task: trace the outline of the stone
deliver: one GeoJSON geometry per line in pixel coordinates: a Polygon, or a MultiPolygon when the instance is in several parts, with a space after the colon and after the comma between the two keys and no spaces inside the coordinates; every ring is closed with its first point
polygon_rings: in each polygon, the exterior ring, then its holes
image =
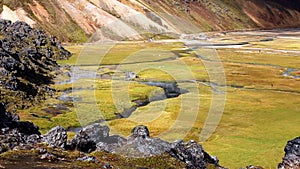
{"type": "Polygon", "coordinates": [[[150,133],[147,127],[145,126],[140,125],[132,129],[132,134],[127,140],[127,142],[118,149],[117,148],[117,153],[119,153],[125,156],[129,157],[142,158],[147,157],[156,156],[160,155],[169,151],[171,147],[169,143],[158,138],[152,138],[150,137],[150,133]]]}
{"type": "Polygon", "coordinates": [[[300,168],[300,137],[298,137],[294,139],[287,142],[287,144],[284,149],[285,153],[285,155],[282,162],[278,165],[278,169],[295,169],[300,168]]]}
{"type": "Polygon", "coordinates": [[[206,168],[206,164],[203,150],[202,146],[193,141],[188,141],[190,142],[185,143],[181,140],[173,143],[172,144],[170,154],[174,157],[186,163],[188,169],[198,168],[206,168]]]}
{"type": "Polygon", "coordinates": [[[68,142],[68,148],[71,149],[76,149],[83,152],[88,152],[88,153],[93,151],[96,150],[96,145],[99,141],[100,142],[110,135],[109,134],[110,129],[106,126],[102,126],[102,125],[98,123],[94,123],[96,124],[90,125],[85,127],[77,133],[73,139],[68,142]]]}
{"type": "Polygon", "coordinates": [[[219,161],[217,157],[211,156],[203,150],[202,146],[196,142],[192,140],[186,143],[181,140],[171,143],[164,141],[159,138],[151,138],[149,130],[146,126],[140,125],[132,129],[132,134],[126,139],[119,136],[108,136],[100,140],[96,145],[98,151],[104,151],[119,154],[127,157],[136,158],[145,158],[154,156],[158,156],[163,154],[168,153],[173,157],[181,161],[185,162],[188,169],[206,169],[207,167],[219,169],[223,168],[218,163],[219,161]]]}
{"type": "Polygon", "coordinates": [[[47,145],[51,146],[52,147],[56,147],[64,149],[67,143],[67,133],[66,129],[60,126],[58,126],[53,128],[44,135],[43,136],[43,141],[47,143],[47,145]]]}
{"type": "Polygon", "coordinates": [[[189,141],[185,143],[181,140],[178,140],[171,144],[171,146],[170,155],[177,159],[186,163],[186,165],[187,169],[206,169],[208,164],[213,164],[217,168],[223,168],[218,164],[219,160],[215,156],[211,156],[203,150],[202,146],[196,142],[192,140],[189,141]]]}
{"type": "Polygon", "coordinates": [[[26,143],[29,144],[35,144],[41,142],[42,138],[40,135],[34,134],[32,135],[30,135],[26,137],[26,143]]]}
{"type": "Polygon", "coordinates": [[[132,136],[130,137],[135,138],[148,138],[150,137],[150,133],[147,127],[142,125],[141,125],[134,127],[131,132],[132,134],[132,136]]]}
{"type": "MultiPolygon", "coordinates": [[[[52,81],[55,76],[53,72],[57,71],[59,67],[55,60],[60,59],[66,59],[70,57],[71,53],[64,49],[56,38],[51,37],[42,31],[31,27],[24,22],[17,21],[13,23],[10,21],[4,20],[0,20],[0,34],[1,38],[0,43],[0,92],[6,94],[1,96],[1,101],[4,100],[7,105],[6,110],[10,111],[16,108],[25,108],[30,106],[35,102],[45,99],[45,95],[50,95],[54,93],[48,86],[52,81]]],[[[14,121],[18,121],[20,117],[16,116],[13,116],[14,121]]]]}
{"type": "Polygon", "coordinates": [[[39,131],[39,127],[35,125],[31,122],[24,121],[26,122],[20,121],[22,122],[12,122],[10,128],[16,128],[18,129],[20,133],[27,135],[31,135],[35,134],[40,135],[41,133],[39,131]]]}
{"type": "Polygon", "coordinates": [[[125,73],[125,79],[126,81],[130,81],[138,77],[136,74],[136,73],[128,71],[125,73]]]}
{"type": "Polygon", "coordinates": [[[11,150],[28,150],[32,149],[34,144],[39,143],[41,140],[40,134],[38,126],[37,126],[30,122],[25,122],[19,121],[19,117],[15,114],[13,115],[5,110],[5,104],[1,103],[0,104],[0,154],[6,151],[11,150]]]}
{"type": "Polygon", "coordinates": [[[39,128],[39,127],[30,122],[25,122],[19,121],[19,117],[15,117],[18,115],[13,115],[5,110],[5,104],[1,103],[0,106],[0,128],[5,130],[1,130],[4,132],[6,132],[12,129],[17,129],[18,131],[19,132],[25,135],[29,135],[36,134],[40,135],[39,128]]]}
{"type": "Polygon", "coordinates": [[[105,169],[112,169],[113,167],[111,164],[107,163],[103,165],[102,168],[105,169]]]}
{"type": "Polygon", "coordinates": [[[57,157],[54,155],[50,153],[46,153],[41,155],[40,156],[41,161],[42,160],[55,161],[57,160],[57,157]]]}
{"type": "Polygon", "coordinates": [[[5,152],[9,150],[8,149],[7,146],[3,143],[0,143],[0,154],[5,152]]]}
{"type": "Polygon", "coordinates": [[[97,157],[91,156],[86,156],[78,158],[77,157],[77,161],[85,162],[89,162],[94,163],[98,162],[96,158],[97,157]]]}
{"type": "Polygon", "coordinates": [[[120,136],[114,135],[115,136],[111,136],[107,137],[100,142],[99,141],[96,145],[96,151],[103,151],[111,153],[115,153],[117,149],[124,145],[125,144],[127,140],[124,138],[120,136]]]}

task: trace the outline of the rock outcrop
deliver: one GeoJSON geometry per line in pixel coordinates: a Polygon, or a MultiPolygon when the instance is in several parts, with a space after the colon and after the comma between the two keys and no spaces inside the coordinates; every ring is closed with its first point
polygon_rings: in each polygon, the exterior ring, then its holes
{"type": "Polygon", "coordinates": [[[127,138],[127,140],[124,145],[117,149],[116,152],[123,155],[128,157],[143,158],[154,156],[158,156],[165,153],[170,151],[171,146],[170,143],[169,143],[158,138],[151,138],[150,135],[148,128],[145,126],[136,126],[136,127],[132,129],[132,135],[127,138]]]}
{"type": "Polygon", "coordinates": [[[52,147],[56,147],[64,149],[67,143],[67,133],[66,129],[60,126],[58,126],[54,128],[47,132],[47,134],[43,135],[43,141],[48,144],[48,145],[52,147]]]}
{"type": "Polygon", "coordinates": [[[32,147],[37,143],[41,141],[41,138],[38,126],[37,126],[30,122],[23,122],[19,121],[19,118],[17,114],[13,115],[10,113],[5,111],[5,105],[1,103],[0,106],[0,153],[2,153],[9,150],[20,149],[30,149],[30,147],[32,147]]]}
{"type": "Polygon", "coordinates": [[[13,23],[7,20],[0,20],[0,95],[1,103],[6,103],[6,109],[10,111],[16,108],[25,108],[30,106],[34,103],[42,100],[49,95],[53,95],[53,90],[48,87],[55,75],[55,71],[58,71],[58,66],[55,60],[60,59],[66,59],[71,56],[71,53],[64,49],[56,38],[48,35],[42,31],[32,28],[24,22],[18,22],[13,23]]]}
{"type": "Polygon", "coordinates": [[[186,143],[179,141],[172,143],[167,142],[162,140],[158,138],[154,138],[150,137],[150,132],[146,126],[139,126],[135,127],[132,131],[132,135],[127,138],[124,138],[120,136],[109,136],[109,129],[107,126],[103,126],[99,124],[94,124],[84,128],[80,131],[77,134],[74,138],[68,142],[68,147],[72,150],[76,149],[80,151],[86,152],[99,151],[105,151],[111,153],[119,154],[126,157],[135,158],[144,158],[156,156],[159,156],[166,153],[179,160],[186,163],[187,168],[192,169],[202,168],[206,169],[207,165],[212,165],[216,168],[222,168],[218,163],[218,159],[215,157],[210,155],[203,150],[202,146],[194,141],[190,141],[186,143]]]}
{"type": "Polygon", "coordinates": [[[288,142],[284,150],[285,151],[285,155],[282,162],[278,165],[278,169],[299,169],[300,167],[300,137],[298,137],[294,139],[289,141],[288,142]]]}
{"type": "Polygon", "coordinates": [[[106,139],[109,135],[109,129],[107,126],[103,126],[97,123],[92,125],[91,125],[84,128],[78,132],[74,138],[68,142],[68,148],[71,149],[76,149],[83,152],[91,152],[95,150],[96,148],[96,144],[101,141],[106,139]]]}
{"type": "MultiPolygon", "coordinates": [[[[116,154],[130,158],[146,158],[158,156],[163,156],[167,154],[177,160],[185,163],[187,169],[205,169],[209,168],[220,169],[225,169],[219,165],[219,161],[217,157],[209,155],[200,144],[192,140],[186,142],[179,140],[172,143],[167,142],[158,138],[152,138],[148,129],[146,126],[137,126],[132,130],[132,134],[127,138],[115,135],[109,136],[110,129],[106,126],[98,123],[84,127],[83,129],[78,132],[74,138],[67,142],[67,137],[66,130],[62,127],[58,126],[52,129],[46,135],[40,135],[37,126],[29,122],[19,122],[19,116],[6,112],[3,104],[0,104],[0,154],[9,150],[37,150],[40,155],[40,159],[45,159],[50,161],[65,160],[58,155],[49,152],[44,148],[40,148],[37,144],[43,142],[54,148],[60,148],[64,150],[77,150],[81,152],[88,153],[95,151],[98,151],[116,154]]],[[[278,165],[278,169],[295,169],[300,168],[300,136],[288,142],[285,148],[285,156],[282,162],[278,165]]],[[[86,162],[99,163],[99,161],[94,157],[85,155],[77,158],[78,161],[86,162]]],[[[253,166],[247,166],[246,169],[260,169],[263,167],[253,166]]]]}
{"type": "Polygon", "coordinates": [[[174,157],[186,163],[188,169],[206,168],[207,164],[212,164],[216,166],[214,167],[218,167],[222,168],[222,167],[218,165],[219,161],[217,157],[213,156],[211,156],[203,150],[202,146],[200,145],[196,142],[192,140],[191,140],[186,143],[185,143],[181,140],[173,143],[172,142],[170,154],[174,157]]]}
{"type": "MultiPolygon", "coordinates": [[[[53,94],[54,92],[49,86],[58,71],[59,73],[59,67],[55,60],[60,59],[66,59],[71,56],[71,53],[64,49],[56,38],[48,35],[40,30],[32,28],[24,22],[13,22],[6,20],[0,20],[0,101],[0,142],[1,152],[17,149],[29,149],[42,141],[42,137],[39,131],[39,127],[30,122],[26,122],[20,121],[19,115],[10,113],[14,111],[17,108],[25,108],[34,105],[34,103],[40,102],[48,96],[53,94]]],[[[64,148],[66,139],[66,131],[61,128],[56,128],[49,132],[45,137],[45,141],[51,146],[64,148]]]]}

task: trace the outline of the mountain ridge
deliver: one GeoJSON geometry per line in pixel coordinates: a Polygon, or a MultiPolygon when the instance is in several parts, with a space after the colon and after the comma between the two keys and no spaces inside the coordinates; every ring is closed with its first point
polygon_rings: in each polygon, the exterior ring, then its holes
{"type": "Polygon", "coordinates": [[[111,0],[64,0],[60,1],[56,0],[26,0],[22,1],[12,0],[1,0],[0,5],[1,19],[8,19],[13,21],[20,20],[56,36],[61,40],[65,42],[85,42],[90,37],[101,30],[115,38],[123,40],[126,39],[137,39],[146,38],[152,34],[171,33],[179,34],[186,33],[195,33],[211,31],[227,31],[255,29],[292,28],[300,27],[300,1],[267,0],[260,1],[256,0],[241,0],[227,1],[215,0],[211,1],[207,0],[111,0]]]}

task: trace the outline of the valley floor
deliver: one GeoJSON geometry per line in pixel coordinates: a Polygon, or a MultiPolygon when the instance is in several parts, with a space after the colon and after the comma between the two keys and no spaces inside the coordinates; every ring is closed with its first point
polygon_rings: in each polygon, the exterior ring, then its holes
{"type": "Polygon", "coordinates": [[[300,30],[289,30],[260,31],[250,32],[209,33],[198,35],[190,35],[187,39],[169,40],[161,40],[149,42],[131,42],[99,43],[77,46],[66,46],[74,54],[68,61],[61,61],[61,65],[72,65],[64,67],[64,71],[53,86],[57,92],[57,97],[48,99],[44,104],[30,109],[17,111],[22,119],[34,122],[44,132],[57,125],[68,128],[70,137],[82,126],[96,122],[103,122],[110,126],[112,133],[128,136],[133,127],[140,124],[147,125],[153,135],[171,141],[183,138],[187,140],[191,139],[201,142],[206,151],[218,157],[222,166],[233,168],[238,168],[249,165],[259,165],[268,168],[276,168],[284,154],[283,150],[287,141],[299,135],[300,113],[300,30]],[[176,93],[177,89],[173,86],[165,87],[161,85],[149,85],[149,82],[160,82],[165,85],[176,83],[181,90],[175,98],[166,95],[176,93]],[[127,113],[128,117],[124,118],[123,113],[127,113]]]}

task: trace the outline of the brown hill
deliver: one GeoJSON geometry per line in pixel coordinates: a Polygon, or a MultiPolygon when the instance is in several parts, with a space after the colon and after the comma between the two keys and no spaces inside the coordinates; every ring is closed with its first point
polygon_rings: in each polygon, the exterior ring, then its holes
{"type": "Polygon", "coordinates": [[[24,21],[33,26],[43,29],[49,33],[58,36],[62,41],[82,42],[86,41],[88,37],[95,33],[100,29],[107,31],[105,32],[125,40],[129,37],[136,39],[148,34],[170,32],[177,34],[182,33],[197,33],[203,31],[221,31],[251,29],[264,29],[283,28],[300,27],[300,0],[190,0],[21,0],[2,0],[0,3],[1,18],[8,19],[14,21],[19,20],[24,21]]]}

